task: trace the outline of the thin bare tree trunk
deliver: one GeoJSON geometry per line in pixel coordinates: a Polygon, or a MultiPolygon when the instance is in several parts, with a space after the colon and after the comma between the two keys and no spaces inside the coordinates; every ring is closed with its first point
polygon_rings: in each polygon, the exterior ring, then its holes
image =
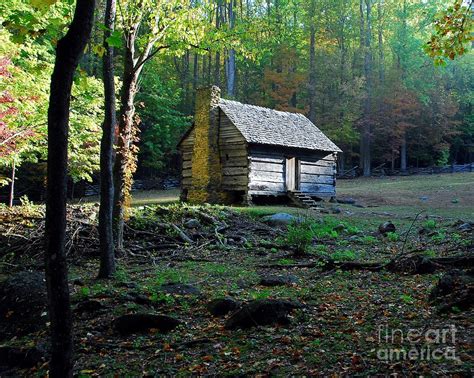
{"type": "MultiPolygon", "coordinates": [[[[361,160],[364,176],[371,176],[371,125],[369,120],[371,112],[372,82],[372,76],[371,67],[372,63],[371,48],[371,24],[370,20],[371,16],[371,0],[365,0],[366,10],[366,16],[367,26],[365,29],[364,56],[364,72],[366,83],[366,95],[363,108],[364,114],[363,126],[361,136],[362,137],[361,144],[361,160]]],[[[361,18],[364,17],[363,5],[361,0],[361,18]]]]}
{"type": "Polygon", "coordinates": [[[315,42],[316,33],[315,24],[315,0],[311,0],[309,11],[310,33],[310,40],[309,63],[309,89],[308,87],[309,95],[309,118],[311,122],[316,123],[316,75],[315,42]]]}
{"type": "Polygon", "coordinates": [[[48,114],[48,151],[46,217],[45,236],[46,245],[45,254],[45,267],[50,319],[51,345],[50,377],[72,377],[73,361],[73,345],[72,324],[65,245],[66,225],[67,173],[67,160],[70,99],[74,73],[91,33],[95,6],[95,0],[78,0],[73,19],[65,36],[58,41],[56,49],[56,58],[51,81],[48,114]]]}
{"type": "Polygon", "coordinates": [[[9,199],[9,206],[10,208],[13,207],[14,194],[15,186],[16,167],[16,163],[14,159],[13,158],[12,166],[12,170],[11,181],[9,199]]]}
{"type": "MultiPolygon", "coordinates": [[[[236,65],[236,60],[235,62],[236,56],[235,49],[231,48],[228,55],[226,71],[227,73],[227,95],[231,97],[235,97],[235,87],[236,65]]],[[[229,22],[230,30],[234,30],[235,22],[234,0],[230,0],[228,6],[228,18],[229,22]]]]}
{"type": "Polygon", "coordinates": [[[105,53],[103,59],[103,71],[105,116],[103,126],[103,132],[101,141],[100,158],[100,197],[99,220],[99,236],[101,257],[100,261],[99,278],[109,278],[115,273],[115,258],[113,234],[113,216],[114,194],[113,171],[113,154],[114,132],[117,121],[116,122],[114,71],[114,51],[113,47],[109,45],[107,41],[114,29],[116,9],[116,0],[107,0],[105,14],[105,24],[104,41],[105,53]]]}

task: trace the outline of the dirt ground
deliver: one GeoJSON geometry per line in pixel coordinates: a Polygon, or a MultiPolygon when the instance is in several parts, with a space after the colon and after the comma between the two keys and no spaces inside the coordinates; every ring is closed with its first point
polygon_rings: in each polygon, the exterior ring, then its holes
{"type": "MultiPolygon", "coordinates": [[[[75,373],[79,376],[234,375],[385,375],[389,374],[412,375],[473,376],[473,309],[451,306],[443,310],[429,299],[430,293],[446,269],[425,274],[387,271],[326,269],[322,262],[329,258],[341,262],[387,262],[403,253],[428,258],[473,254],[473,231],[461,225],[473,220],[472,201],[474,174],[453,175],[338,181],[338,193],[341,198],[353,198],[360,206],[327,203],[325,208],[341,207],[338,214],[303,211],[289,207],[228,208],[219,206],[145,205],[154,202],[172,202],[176,192],[136,194],[134,214],[127,223],[125,249],[118,259],[119,269],[113,281],[96,280],[98,268],[95,217],[96,208],[88,204],[71,209],[70,219],[88,219],[70,227],[70,285],[73,304],[76,351],[75,373]],[[260,325],[249,329],[226,329],[229,316],[215,317],[207,309],[209,301],[224,297],[230,298],[240,304],[269,299],[297,301],[302,307],[290,313],[287,324],[260,325]],[[114,326],[114,321],[123,314],[165,314],[180,320],[182,324],[167,334],[152,328],[142,333],[121,335],[114,326]],[[295,256],[291,227],[266,225],[263,216],[281,211],[305,217],[305,227],[296,228],[296,235],[310,232],[311,242],[304,254],[295,256]],[[193,243],[183,242],[172,228],[161,228],[162,223],[173,223],[186,233],[193,243]],[[289,278],[283,285],[267,286],[261,279],[275,276],[289,278]],[[397,230],[383,236],[378,230],[379,224],[391,220],[397,230]],[[171,284],[194,288],[188,292],[171,292],[165,289],[171,284]]],[[[0,251],[1,274],[5,277],[23,269],[42,271],[40,247],[27,248],[20,241],[42,228],[41,208],[30,210],[25,224],[2,210],[2,233],[9,232],[11,236],[2,236],[0,251]]],[[[48,347],[47,327],[29,334],[2,340],[2,345],[22,348],[35,346],[48,347]]],[[[31,367],[1,366],[0,376],[44,376],[48,371],[45,357],[31,367]]]]}

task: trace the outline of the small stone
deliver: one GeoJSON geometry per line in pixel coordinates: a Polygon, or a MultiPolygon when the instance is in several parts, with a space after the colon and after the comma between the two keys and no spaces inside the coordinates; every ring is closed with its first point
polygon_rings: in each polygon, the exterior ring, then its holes
{"type": "Polygon", "coordinates": [[[331,210],[333,214],[338,214],[342,212],[342,210],[338,207],[332,207],[331,210]]]}
{"type": "Polygon", "coordinates": [[[259,284],[263,286],[268,286],[270,287],[277,286],[292,285],[296,283],[297,283],[298,279],[296,276],[292,275],[269,275],[261,278],[259,284]]]}
{"type": "Polygon", "coordinates": [[[391,222],[385,222],[381,224],[380,224],[378,228],[379,232],[383,235],[385,235],[390,232],[395,232],[396,228],[394,224],[391,222]]]}
{"type": "Polygon", "coordinates": [[[223,316],[235,310],[239,307],[239,302],[229,297],[219,298],[213,300],[207,304],[207,308],[210,313],[214,316],[218,317],[223,316]]]}
{"type": "Polygon", "coordinates": [[[172,283],[168,283],[161,286],[161,290],[165,292],[170,294],[185,295],[200,295],[201,293],[199,289],[194,286],[188,284],[172,283]]]}
{"type": "Polygon", "coordinates": [[[136,333],[141,333],[148,332],[153,329],[157,329],[161,332],[168,332],[180,325],[182,321],[167,315],[157,314],[140,313],[138,314],[131,314],[120,316],[119,318],[115,319],[113,323],[114,327],[120,334],[125,335],[136,333]]]}
{"type": "Polygon", "coordinates": [[[469,232],[473,230],[473,228],[471,224],[469,223],[463,223],[457,227],[457,230],[463,232],[469,232]]]}
{"type": "Polygon", "coordinates": [[[85,286],[85,284],[83,280],[79,278],[77,278],[73,280],[73,284],[77,286],[85,286]]]}
{"type": "Polygon", "coordinates": [[[355,199],[351,198],[338,198],[336,201],[341,204],[348,204],[352,205],[356,203],[355,199]]]}
{"type": "Polygon", "coordinates": [[[82,313],[89,313],[98,311],[106,308],[100,301],[96,300],[86,300],[77,304],[74,310],[75,312],[82,313]]]}
{"type": "Polygon", "coordinates": [[[301,222],[304,220],[300,217],[297,217],[293,215],[286,213],[277,213],[275,214],[263,217],[262,220],[265,223],[272,225],[281,226],[285,226],[295,222],[301,222]]]}
{"type": "Polygon", "coordinates": [[[346,228],[344,224],[339,224],[332,229],[337,232],[341,232],[345,230],[346,228]]]}
{"type": "Polygon", "coordinates": [[[420,199],[421,201],[425,202],[430,198],[426,196],[425,196],[421,196],[420,199]]]}
{"type": "Polygon", "coordinates": [[[201,228],[201,224],[198,220],[193,218],[194,219],[190,219],[185,222],[184,225],[187,229],[196,229],[201,228]]]}

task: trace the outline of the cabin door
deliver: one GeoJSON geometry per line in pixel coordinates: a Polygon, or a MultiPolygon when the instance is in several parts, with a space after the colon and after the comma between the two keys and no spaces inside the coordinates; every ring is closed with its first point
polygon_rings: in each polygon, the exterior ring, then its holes
{"type": "Polygon", "coordinates": [[[294,191],[299,189],[299,163],[298,159],[294,157],[291,157],[286,159],[286,189],[289,191],[294,191]]]}

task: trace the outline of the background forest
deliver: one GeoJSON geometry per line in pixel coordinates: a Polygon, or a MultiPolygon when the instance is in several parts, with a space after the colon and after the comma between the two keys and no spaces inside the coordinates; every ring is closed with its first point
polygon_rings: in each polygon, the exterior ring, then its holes
{"type": "MultiPolygon", "coordinates": [[[[138,176],[147,177],[177,174],[178,162],[175,146],[191,121],[196,87],[212,84],[220,86],[224,97],[248,103],[305,114],[345,152],[339,158],[340,172],[358,166],[360,173],[368,175],[373,167],[404,170],[410,166],[425,166],[473,162],[474,126],[472,113],[474,68],[472,52],[453,60],[432,51],[427,44],[437,25],[433,22],[453,2],[432,0],[195,0],[189,1],[161,2],[155,7],[169,17],[164,29],[154,29],[150,22],[143,21],[135,42],[138,49],[146,49],[152,35],[154,49],[139,68],[144,70],[137,80],[134,123],[138,126],[138,176]]],[[[55,46],[71,19],[74,1],[59,1],[50,6],[41,1],[13,0],[0,4],[0,163],[2,171],[1,184],[8,184],[16,170],[20,188],[41,188],[45,169],[47,100],[55,46]]],[[[92,35],[74,82],[70,128],[69,169],[71,181],[92,180],[99,166],[100,126],[103,120],[102,66],[105,2],[99,1],[92,35]]],[[[118,2],[117,29],[107,40],[115,47],[115,72],[118,91],[125,77],[128,46],[122,32],[133,17],[133,2],[118,2]]]]}

